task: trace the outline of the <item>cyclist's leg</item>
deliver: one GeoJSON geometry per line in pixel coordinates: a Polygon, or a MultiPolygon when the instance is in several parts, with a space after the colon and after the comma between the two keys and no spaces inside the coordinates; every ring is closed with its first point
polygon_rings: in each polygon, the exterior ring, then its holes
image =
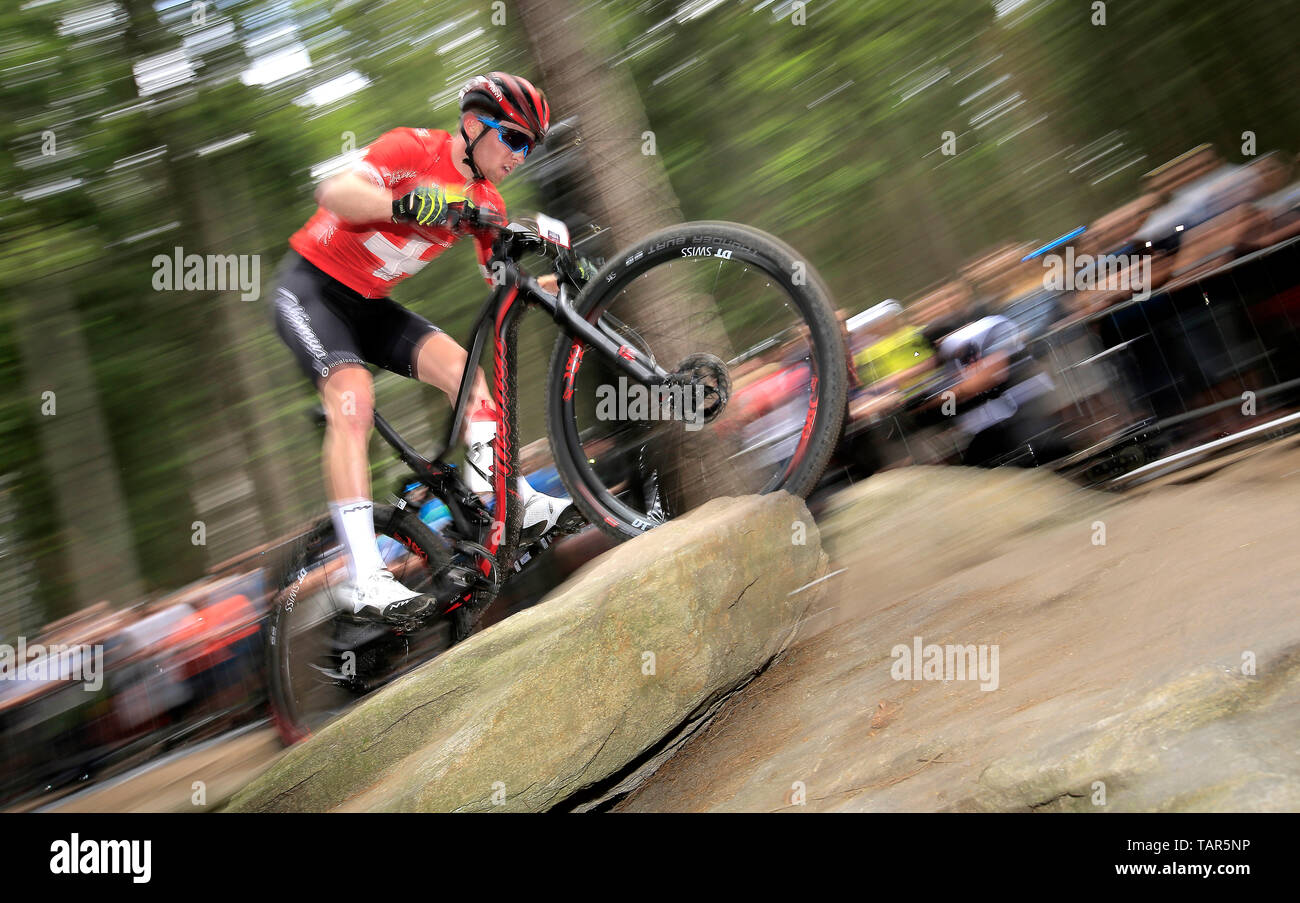
{"type": "MultiPolygon", "coordinates": [[[[415,379],[440,389],[454,405],[468,353],[451,337],[423,317],[387,298],[370,302],[367,308],[366,322],[360,334],[361,350],[366,359],[396,374],[415,379]]],[[[483,372],[480,367],[471,396],[469,410],[476,411],[482,403],[492,406],[483,372]]]]}
{"type": "MultiPolygon", "coordinates": [[[[440,389],[447,395],[450,404],[454,405],[468,357],[467,351],[443,331],[439,331],[426,336],[416,350],[416,379],[440,389]]],[[[472,414],[480,413],[485,407],[489,414],[495,407],[490,395],[483,369],[479,367],[476,371],[467,409],[472,414]]]]}
{"type": "Polygon", "coordinates": [[[326,416],[325,438],[322,459],[325,482],[331,499],[369,497],[368,441],[373,421],[373,378],[364,367],[352,365],[333,369],[327,378],[321,381],[319,388],[326,416]]]}
{"type": "Polygon", "coordinates": [[[279,274],[279,283],[273,295],[277,330],[321,395],[326,419],[322,466],[336,532],[346,549],[349,572],[356,591],[352,600],[355,611],[366,605],[386,611],[390,605],[418,600],[408,606],[413,611],[425,603],[419,595],[380,578],[387,577],[374,533],[367,444],[373,421],[373,383],[361,342],[367,301],[299,258],[286,261],[279,274]]]}
{"type": "Polygon", "coordinates": [[[373,390],[353,324],[349,320],[346,308],[327,302],[331,279],[291,252],[280,270],[273,298],[276,329],[320,394],[327,419],[321,460],[326,489],[336,529],[348,552],[348,569],[355,584],[358,573],[366,573],[378,566],[379,556],[373,539],[351,536],[362,531],[362,522],[370,495],[368,474],[367,443],[372,420],[373,390]]]}
{"type": "Polygon", "coordinates": [[[364,360],[352,324],[324,299],[330,278],[304,260],[294,252],[290,252],[277,273],[277,286],[271,296],[273,318],[278,335],[291,351],[300,368],[319,391],[321,383],[334,369],[350,365],[364,366],[364,360]]]}
{"type": "Polygon", "coordinates": [[[369,477],[368,440],[373,421],[373,379],[364,366],[346,365],[334,369],[318,384],[327,421],[322,452],[322,467],[331,512],[338,532],[349,554],[350,574],[355,584],[359,577],[382,569],[383,565],[373,531],[373,507],[369,477]]]}

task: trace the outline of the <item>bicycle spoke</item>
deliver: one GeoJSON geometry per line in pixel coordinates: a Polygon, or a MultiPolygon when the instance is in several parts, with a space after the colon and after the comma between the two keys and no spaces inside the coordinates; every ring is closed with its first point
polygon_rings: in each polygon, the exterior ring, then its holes
{"type": "MultiPolygon", "coordinates": [[[[689,499],[767,491],[787,468],[808,412],[811,346],[799,339],[808,332],[796,307],[767,273],[741,264],[718,260],[698,266],[676,261],[639,275],[605,306],[600,317],[620,339],[653,356],[669,370],[693,353],[713,353],[728,371],[756,369],[757,365],[788,372],[782,384],[762,389],[773,397],[757,403],[743,389],[737,398],[734,385],[721,418],[709,424],[687,418],[687,404],[702,396],[673,398],[668,420],[657,419],[662,410],[649,411],[647,420],[621,416],[617,423],[603,423],[589,414],[578,423],[587,462],[612,454],[631,455],[630,438],[639,450],[620,470],[641,472],[642,479],[623,483],[623,497],[642,522],[659,523],[671,513],[693,506],[689,499]],[[662,303],[668,297],[696,299],[679,315],[680,305],[662,303]],[[808,373],[803,377],[788,368],[800,366],[808,373]],[[647,473],[654,473],[653,488],[647,488],[647,473]]],[[[584,403],[590,402],[600,385],[586,379],[584,403]]],[[[698,394],[695,383],[686,388],[698,394]]]]}

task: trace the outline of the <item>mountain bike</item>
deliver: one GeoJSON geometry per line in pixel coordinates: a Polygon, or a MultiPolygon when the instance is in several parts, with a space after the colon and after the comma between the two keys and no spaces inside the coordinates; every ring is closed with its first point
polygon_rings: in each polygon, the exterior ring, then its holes
{"type": "Polygon", "coordinates": [[[326,515],[289,544],[267,626],[269,692],[274,722],[286,744],[303,738],[356,701],[469,636],[504,583],[560,536],[594,528],[619,541],[633,538],[716,497],[784,491],[805,497],[815,486],[839,437],[845,406],[847,353],[826,286],[808,262],[780,240],[752,228],[727,222],[690,222],[658,231],[596,269],[574,250],[565,224],[544,216],[503,226],[478,222],[468,210],[468,226],[490,231],[494,243],[487,267],[495,287],[474,321],[468,359],[444,449],[454,448],[466,413],[472,376],[486,350],[492,358],[489,382],[499,419],[493,450],[492,497],[485,502],[468,489],[458,468],[438,454],[423,457],[376,410],[375,429],[410,471],[417,489],[446,507],[437,532],[420,519],[406,492],[373,510],[377,538],[388,567],[403,584],[439,600],[416,620],[394,623],[352,615],[347,599],[345,554],[326,515]],[[559,327],[546,381],[547,431],[555,466],[578,514],[540,536],[520,536],[515,337],[520,316],[529,306],[544,311],[559,327]],[[746,416],[743,403],[729,407],[734,388],[776,371],[788,373],[777,415],[746,416]],[[557,294],[546,293],[521,264],[537,255],[559,276],[557,294]]]}

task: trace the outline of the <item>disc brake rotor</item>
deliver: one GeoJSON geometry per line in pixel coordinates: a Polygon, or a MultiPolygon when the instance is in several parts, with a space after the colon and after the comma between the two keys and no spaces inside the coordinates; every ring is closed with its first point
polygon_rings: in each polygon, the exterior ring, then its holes
{"type": "Polygon", "coordinates": [[[685,391],[696,393],[691,397],[692,410],[698,411],[705,423],[713,422],[725,409],[731,395],[731,384],[727,366],[723,360],[715,355],[703,352],[697,352],[686,357],[668,379],[670,384],[682,386],[685,391]]]}

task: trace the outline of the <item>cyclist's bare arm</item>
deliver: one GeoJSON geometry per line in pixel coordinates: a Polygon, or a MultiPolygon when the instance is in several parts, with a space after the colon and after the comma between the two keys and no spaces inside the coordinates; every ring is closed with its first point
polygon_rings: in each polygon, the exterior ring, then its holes
{"type": "Polygon", "coordinates": [[[319,204],[345,221],[354,224],[388,221],[393,217],[393,203],[390,191],[377,185],[355,172],[347,172],[331,177],[316,188],[316,199],[319,204]]]}

